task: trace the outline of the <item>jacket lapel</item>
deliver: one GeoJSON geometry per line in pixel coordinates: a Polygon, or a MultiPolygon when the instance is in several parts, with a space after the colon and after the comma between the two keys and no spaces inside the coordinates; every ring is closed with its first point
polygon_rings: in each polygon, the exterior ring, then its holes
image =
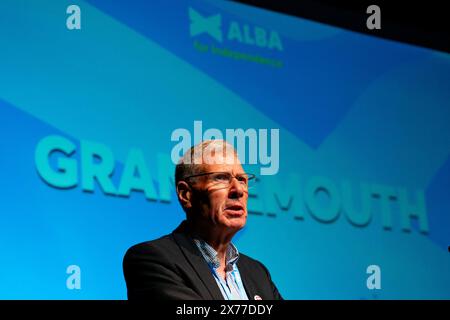
{"type": "Polygon", "coordinates": [[[218,300],[224,300],[223,296],[210,270],[208,265],[202,256],[200,252],[191,238],[187,234],[183,232],[184,227],[183,222],[172,234],[175,240],[188,261],[192,267],[195,271],[198,277],[204,285],[206,289],[204,293],[204,297],[209,297],[209,299],[218,300]]]}
{"type": "Polygon", "coordinates": [[[249,300],[254,300],[254,298],[257,293],[257,291],[252,280],[251,274],[251,270],[249,269],[248,265],[244,263],[243,264],[241,260],[238,260],[237,264],[240,275],[249,300]]]}

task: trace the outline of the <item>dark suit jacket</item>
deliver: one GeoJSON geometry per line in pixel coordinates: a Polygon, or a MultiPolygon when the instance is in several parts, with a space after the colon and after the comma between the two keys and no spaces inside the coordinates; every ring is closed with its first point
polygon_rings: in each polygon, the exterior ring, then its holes
{"type": "MultiPolygon", "coordinates": [[[[211,300],[224,300],[221,292],[207,264],[192,239],[186,232],[186,226],[183,222],[179,227],[170,234],[156,240],[138,244],[128,249],[123,261],[123,269],[128,292],[128,299],[167,299],[198,300],[202,299],[211,300]]],[[[240,254],[237,264],[246,293],[250,300],[254,300],[256,295],[265,300],[283,299],[271,279],[269,272],[263,264],[241,253],[240,254]]]]}

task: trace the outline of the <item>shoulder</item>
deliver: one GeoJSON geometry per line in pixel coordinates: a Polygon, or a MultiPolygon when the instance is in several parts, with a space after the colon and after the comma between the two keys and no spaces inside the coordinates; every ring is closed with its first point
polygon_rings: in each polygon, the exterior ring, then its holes
{"type": "Polygon", "coordinates": [[[165,258],[170,259],[170,256],[176,255],[178,249],[176,244],[171,234],[162,237],[158,239],[144,242],[136,244],[130,247],[126,252],[124,256],[124,263],[135,260],[148,259],[161,259],[165,258]]]}

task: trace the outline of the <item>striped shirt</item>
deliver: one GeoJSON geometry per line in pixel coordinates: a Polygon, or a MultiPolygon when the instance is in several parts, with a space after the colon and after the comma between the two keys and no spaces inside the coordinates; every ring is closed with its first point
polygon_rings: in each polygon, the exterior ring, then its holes
{"type": "Polygon", "coordinates": [[[216,251],[206,242],[200,239],[194,239],[194,241],[208,265],[225,300],[249,300],[242,282],[238,268],[236,263],[239,257],[239,253],[236,247],[231,242],[227,249],[225,261],[226,261],[226,280],[217,272],[220,264],[216,251]]]}

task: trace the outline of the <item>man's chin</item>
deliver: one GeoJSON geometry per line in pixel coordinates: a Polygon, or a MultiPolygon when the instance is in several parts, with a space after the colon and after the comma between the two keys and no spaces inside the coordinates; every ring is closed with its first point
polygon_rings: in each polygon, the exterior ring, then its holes
{"type": "Polygon", "coordinates": [[[246,217],[244,216],[230,216],[232,217],[227,217],[227,219],[226,224],[228,228],[232,228],[238,230],[242,229],[245,226],[246,222],[246,217]]]}

